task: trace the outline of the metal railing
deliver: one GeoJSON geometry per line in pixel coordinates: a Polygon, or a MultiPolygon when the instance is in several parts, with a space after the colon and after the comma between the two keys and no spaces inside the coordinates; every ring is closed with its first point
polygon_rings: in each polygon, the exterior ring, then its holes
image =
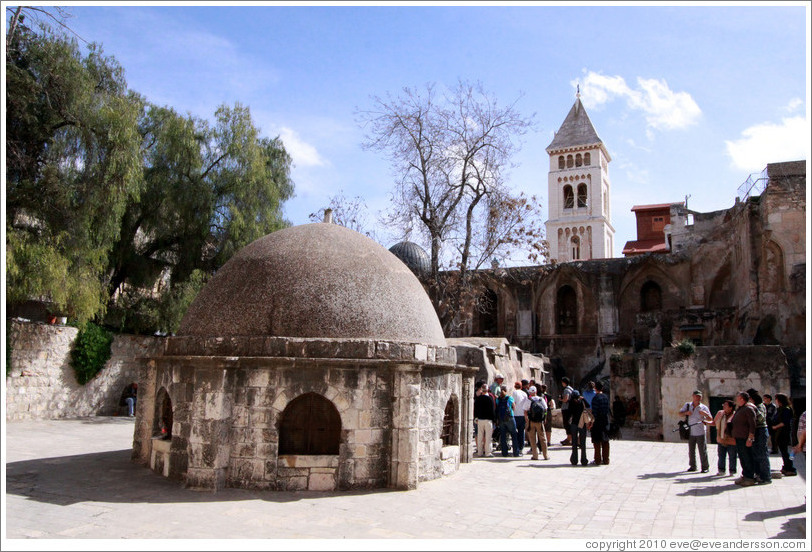
{"type": "Polygon", "coordinates": [[[738,187],[737,196],[742,202],[752,195],[761,195],[768,185],[769,179],[766,166],[762,172],[750,174],[745,182],[738,187]]]}

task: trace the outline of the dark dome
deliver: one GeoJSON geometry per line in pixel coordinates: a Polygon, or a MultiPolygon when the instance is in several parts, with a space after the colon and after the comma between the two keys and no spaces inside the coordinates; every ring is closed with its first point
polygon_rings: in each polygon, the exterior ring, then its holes
{"type": "Polygon", "coordinates": [[[264,336],[322,338],[363,338],[445,346],[446,342],[434,308],[419,281],[394,255],[372,240],[354,231],[335,224],[315,223],[280,230],[256,240],[241,250],[221,268],[195,299],[181,322],[178,335],[214,336],[264,336]]]}
{"type": "Polygon", "coordinates": [[[427,252],[415,243],[408,241],[402,241],[390,247],[389,251],[402,261],[407,266],[418,276],[424,276],[429,274],[431,270],[431,261],[427,252]]]}

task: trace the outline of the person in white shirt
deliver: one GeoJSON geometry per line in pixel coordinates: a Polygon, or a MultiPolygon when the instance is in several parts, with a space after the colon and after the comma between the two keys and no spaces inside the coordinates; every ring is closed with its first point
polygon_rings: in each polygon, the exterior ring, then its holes
{"type": "Polygon", "coordinates": [[[517,451],[514,451],[514,456],[520,455],[522,454],[525,442],[525,418],[524,414],[526,403],[528,400],[527,394],[522,389],[522,384],[519,382],[515,382],[513,391],[511,394],[514,400],[514,415],[518,436],[518,442],[521,449],[517,451]]]}
{"type": "Polygon", "coordinates": [[[712,423],[713,419],[709,409],[706,405],[702,404],[701,401],[703,395],[701,391],[695,390],[692,395],[692,401],[685,403],[678,413],[682,416],[687,415],[690,428],[689,445],[689,465],[688,472],[693,472],[697,471],[696,459],[696,449],[699,448],[699,453],[702,473],[707,473],[709,470],[709,464],[707,452],[706,432],[705,425],[712,423]]]}

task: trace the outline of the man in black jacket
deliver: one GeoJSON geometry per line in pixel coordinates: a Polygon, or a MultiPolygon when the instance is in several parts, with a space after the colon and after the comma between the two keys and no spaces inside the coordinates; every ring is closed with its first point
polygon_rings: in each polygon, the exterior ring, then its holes
{"type": "Polygon", "coordinates": [[[492,433],[495,420],[495,404],[491,396],[488,392],[488,387],[486,383],[482,382],[476,393],[474,401],[474,417],[477,428],[476,439],[476,452],[479,457],[489,457],[493,456],[491,447],[492,443],[492,433]]]}

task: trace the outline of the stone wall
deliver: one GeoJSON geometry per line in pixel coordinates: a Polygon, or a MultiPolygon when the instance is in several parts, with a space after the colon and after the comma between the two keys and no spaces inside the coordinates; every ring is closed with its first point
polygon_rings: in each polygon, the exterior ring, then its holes
{"type": "Polygon", "coordinates": [[[419,481],[428,481],[456,471],[459,465],[461,403],[460,393],[455,391],[462,389],[462,376],[458,373],[427,369],[422,372],[421,381],[419,417],[418,425],[420,429],[418,445],[418,453],[419,463],[418,467],[419,481]],[[452,402],[455,413],[455,422],[450,444],[444,446],[441,438],[445,410],[449,400],[452,402]]]}
{"type": "Polygon", "coordinates": [[[117,335],[113,341],[111,358],[100,373],[85,385],[80,385],[70,364],[70,351],[79,330],[69,326],[24,322],[9,320],[6,325],[10,335],[11,355],[11,371],[6,380],[6,420],[67,418],[100,415],[114,415],[120,412],[119,401],[122,390],[129,383],[138,379],[139,358],[156,354],[162,347],[164,342],[162,338],[147,336],[117,335]]]}
{"type": "Polygon", "coordinates": [[[790,379],[785,354],[779,346],[725,346],[721,347],[697,347],[694,354],[686,356],[675,348],[667,348],[663,351],[661,385],[663,432],[665,441],[679,441],[678,433],[672,432],[681,418],[678,412],[685,402],[690,401],[694,389],[703,391],[703,403],[707,405],[711,397],[731,398],[738,392],[753,388],[760,392],[774,395],[778,392],[789,393],[790,379]]]}

